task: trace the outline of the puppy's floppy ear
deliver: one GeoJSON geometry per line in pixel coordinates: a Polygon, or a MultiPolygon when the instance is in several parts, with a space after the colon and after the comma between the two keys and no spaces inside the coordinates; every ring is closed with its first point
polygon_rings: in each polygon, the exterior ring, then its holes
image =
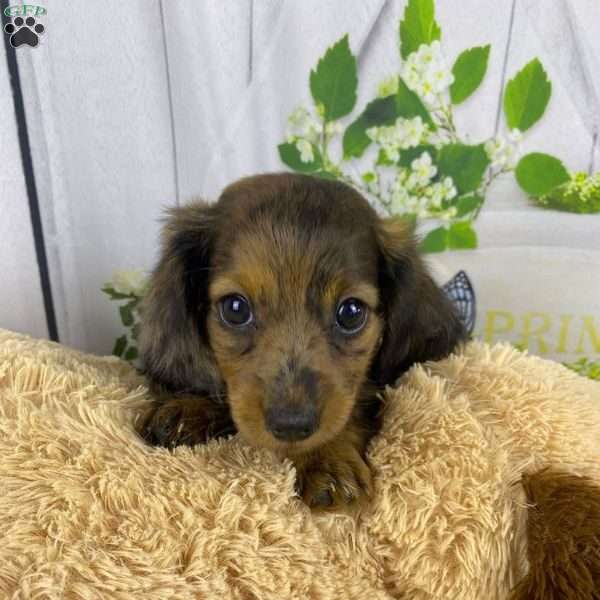
{"type": "Polygon", "coordinates": [[[442,290],[434,283],[417,251],[415,240],[405,222],[397,219],[379,219],[376,228],[376,236],[379,249],[379,283],[381,299],[381,311],[385,321],[382,343],[373,365],[371,377],[380,385],[391,384],[415,362],[439,359],[449,354],[460,341],[466,338],[466,332],[451,303],[442,290]]]}
{"type": "Polygon", "coordinates": [[[210,392],[219,386],[219,377],[208,342],[206,330],[206,316],[209,309],[208,288],[210,268],[210,256],[217,228],[217,207],[203,202],[195,202],[183,207],[171,209],[162,234],[162,245],[160,259],[150,278],[149,286],[144,298],[141,310],[142,325],[140,339],[140,348],[146,372],[152,381],[174,391],[210,392]]]}

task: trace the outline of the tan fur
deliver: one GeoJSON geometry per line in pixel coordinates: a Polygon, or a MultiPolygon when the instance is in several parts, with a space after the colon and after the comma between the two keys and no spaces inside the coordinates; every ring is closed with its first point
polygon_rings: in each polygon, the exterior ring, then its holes
{"type": "MultiPolygon", "coordinates": [[[[388,390],[382,428],[370,445],[367,458],[373,474],[371,501],[358,519],[334,513],[313,513],[295,494],[295,468],[268,450],[252,447],[238,437],[172,450],[147,446],[133,430],[152,398],[142,380],[129,366],[113,358],[87,356],[60,346],[0,331],[0,597],[15,600],[80,598],[209,599],[279,600],[312,598],[366,600],[506,600],[528,571],[527,525],[555,505],[552,529],[561,540],[584,542],[590,554],[573,557],[591,567],[594,528],[573,519],[587,509],[589,518],[597,519],[591,489],[600,484],[600,386],[548,361],[524,355],[511,348],[472,343],[448,359],[415,367],[403,377],[397,390],[388,390]],[[576,479],[562,478],[567,495],[552,492],[553,483],[529,491],[531,500],[538,501],[542,512],[535,512],[520,482],[523,474],[532,475],[549,466],[589,479],[582,487],[576,479]],[[566,509],[569,494],[574,493],[573,516],[566,509]]],[[[564,556],[563,550],[546,545],[541,549],[549,556],[564,556]]],[[[539,549],[528,549],[533,561],[539,549]]]]}
{"type": "MultiPolygon", "coordinates": [[[[336,510],[368,492],[370,477],[364,456],[368,435],[356,436],[345,429],[354,427],[352,414],[382,330],[381,319],[377,316],[378,292],[373,285],[340,275],[328,281],[320,296],[321,309],[326,314],[333,314],[340,299],[354,295],[369,304],[370,312],[366,326],[359,336],[345,341],[345,350],[353,353],[333,355],[320,325],[309,313],[305,298],[318,263],[318,248],[298,248],[294,237],[284,230],[273,234],[267,221],[263,233],[242,238],[231,251],[236,261],[226,270],[217,270],[208,292],[214,308],[226,293],[238,293],[249,299],[262,320],[262,337],[249,351],[239,352],[239,333],[223,328],[215,307],[208,318],[208,331],[217,366],[227,384],[228,400],[234,422],[246,442],[274,450],[281,456],[291,458],[298,468],[299,486],[307,503],[314,506],[320,497],[326,506],[336,510]],[[278,441],[266,430],[264,417],[270,402],[268,386],[291,358],[320,375],[319,409],[321,416],[319,430],[308,439],[290,444],[278,441]],[[347,492],[329,494],[332,486],[347,492]]],[[[298,389],[297,404],[304,402],[303,389],[298,389]]]]}
{"type": "Polygon", "coordinates": [[[580,477],[553,467],[525,476],[523,483],[529,505],[527,531],[530,571],[511,596],[511,600],[598,600],[600,596],[600,485],[588,477],[580,477]]]}
{"type": "Polygon", "coordinates": [[[370,437],[369,432],[361,429],[360,424],[354,421],[329,442],[307,452],[290,454],[297,472],[297,488],[309,507],[326,510],[334,506],[338,511],[340,506],[349,506],[351,510],[363,508],[370,499],[372,491],[372,477],[370,469],[363,456],[367,441],[370,437]]]}
{"type": "Polygon", "coordinates": [[[301,251],[291,242],[273,240],[265,231],[265,236],[253,236],[238,243],[232,252],[236,259],[231,268],[224,272],[218,272],[210,285],[210,297],[215,307],[224,290],[244,295],[252,301],[258,314],[262,316],[264,333],[259,342],[250,352],[235,353],[239,334],[224,329],[214,308],[208,320],[208,328],[216,363],[228,386],[228,395],[233,417],[242,435],[251,443],[275,449],[284,447],[264,429],[264,411],[269,407],[265,385],[273,381],[280,369],[292,356],[303,365],[318,372],[322,379],[321,407],[322,413],[320,430],[306,441],[296,443],[290,450],[290,454],[317,447],[339,433],[349,420],[383,326],[376,312],[378,297],[376,288],[364,282],[357,283],[341,278],[328,282],[336,294],[326,293],[321,296],[322,311],[333,315],[342,290],[359,292],[362,300],[369,301],[371,310],[365,329],[354,339],[346,341],[347,348],[363,353],[333,357],[328,342],[319,325],[310,315],[305,304],[305,295],[317,263],[310,247],[301,251]],[[277,258],[272,256],[276,248],[277,258]],[[270,268],[275,260],[279,263],[270,268]]]}
{"type": "Polygon", "coordinates": [[[389,255],[395,258],[410,256],[413,251],[414,247],[412,243],[413,239],[413,235],[406,220],[398,217],[391,217],[381,221],[378,230],[378,235],[381,245],[385,248],[389,255]]]}

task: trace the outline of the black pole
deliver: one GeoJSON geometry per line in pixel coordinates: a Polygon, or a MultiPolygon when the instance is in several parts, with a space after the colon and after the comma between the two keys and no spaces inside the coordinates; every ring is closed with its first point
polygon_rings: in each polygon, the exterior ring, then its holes
{"type": "MultiPolygon", "coordinates": [[[[6,58],[13,98],[21,159],[27,193],[37,261],[49,337],[52,341],[59,341],[53,297],[52,292],[39,203],[31,154],[24,102],[15,48],[10,43],[10,36],[2,31],[1,34],[4,38],[6,58]]],[[[3,12],[9,5],[8,0],[2,0],[0,4],[2,11],[2,28],[12,20],[3,12]]],[[[18,51],[35,51],[35,49],[23,44],[18,51]]]]}

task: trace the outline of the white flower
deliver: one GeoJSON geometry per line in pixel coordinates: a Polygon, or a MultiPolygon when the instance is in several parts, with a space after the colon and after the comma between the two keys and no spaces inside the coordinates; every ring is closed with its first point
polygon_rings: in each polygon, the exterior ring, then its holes
{"type": "Polygon", "coordinates": [[[395,180],[392,184],[390,191],[391,193],[391,208],[394,213],[401,213],[407,211],[407,204],[409,201],[409,194],[406,188],[402,184],[399,180],[395,180]]]}
{"type": "Polygon", "coordinates": [[[366,130],[366,134],[372,141],[377,142],[378,140],[380,127],[371,127],[366,130]]]}
{"type": "Polygon", "coordinates": [[[368,137],[379,145],[384,150],[387,157],[390,161],[395,162],[399,159],[399,148],[401,140],[399,137],[397,129],[395,125],[391,126],[373,127],[366,130],[366,133],[368,137]]]}
{"type": "Polygon", "coordinates": [[[394,148],[384,148],[385,152],[387,158],[390,163],[395,163],[399,160],[400,154],[398,150],[394,148]]]}
{"type": "Polygon", "coordinates": [[[442,184],[438,183],[433,184],[429,186],[425,189],[425,194],[429,200],[430,204],[434,207],[439,209],[441,207],[441,203],[444,198],[444,190],[442,184]]]}
{"type": "Polygon", "coordinates": [[[310,114],[307,108],[301,105],[293,110],[288,117],[288,123],[293,126],[297,127],[301,126],[309,117],[310,119],[310,114]]]}
{"type": "Polygon", "coordinates": [[[377,91],[377,97],[385,97],[396,94],[398,90],[398,75],[394,75],[386,78],[382,80],[379,84],[377,91]]]}
{"type": "Polygon", "coordinates": [[[434,89],[437,93],[441,93],[451,86],[454,81],[454,77],[451,71],[445,67],[439,67],[427,73],[428,82],[430,81],[434,89]]]}
{"type": "Polygon", "coordinates": [[[442,62],[443,57],[439,40],[435,40],[429,45],[425,44],[421,44],[415,54],[418,64],[422,66],[427,66],[428,64],[442,62]]]}
{"type": "Polygon", "coordinates": [[[427,218],[431,214],[427,207],[427,197],[419,197],[418,201],[416,213],[419,218],[427,218]]]}
{"type": "Polygon", "coordinates": [[[420,82],[420,83],[415,90],[420,97],[428,107],[432,107],[436,105],[437,101],[436,89],[435,88],[434,83],[428,80],[425,80],[420,82]]]}
{"type": "Polygon", "coordinates": [[[416,91],[420,84],[421,77],[420,76],[420,72],[415,68],[411,66],[408,66],[403,69],[402,74],[403,79],[410,90],[416,91]]]}
{"type": "Polygon", "coordinates": [[[425,133],[426,133],[423,140],[424,142],[432,145],[439,149],[440,148],[451,141],[448,135],[444,130],[440,129],[433,131],[427,128],[425,133]]]}
{"type": "Polygon", "coordinates": [[[328,136],[330,137],[341,134],[343,130],[343,128],[342,124],[336,121],[332,121],[332,122],[327,123],[325,129],[328,136]]]}
{"type": "Polygon", "coordinates": [[[398,186],[407,187],[407,181],[409,173],[409,169],[403,168],[396,172],[396,178],[394,184],[394,185],[398,186]]]}
{"type": "Polygon", "coordinates": [[[436,216],[442,220],[447,221],[448,221],[457,215],[457,211],[456,207],[450,207],[445,211],[441,212],[437,215],[436,216]]]}
{"type": "Polygon", "coordinates": [[[419,116],[405,121],[404,130],[404,143],[402,147],[404,149],[416,146],[420,143],[426,128],[426,126],[420,117],[419,116]]]}
{"type": "Polygon", "coordinates": [[[417,184],[423,186],[427,185],[437,172],[437,168],[432,163],[431,157],[427,152],[423,152],[420,157],[412,161],[411,166],[412,171],[411,178],[414,174],[417,184]]]}
{"type": "Polygon", "coordinates": [[[395,162],[398,160],[400,150],[406,149],[417,146],[421,142],[427,131],[427,127],[420,117],[410,119],[398,118],[393,125],[378,127],[374,127],[367,129],[366,133],[369,138],[374,141],[384,150],[387,157],[390,161],[395,162]]]}
{"type": "MultiPolygon", "coordinates": [[[[489,140],[484,144],[484,148],[491,162],[491,167],[508,168],[512,168],[515,166],[517,157],[519,152],[518,144],[507,142],[502,136],[498,136],[489,140]]],[[[518,139],[514,134],[513,135],[513,139],[518,139]]]]}
{"type": "Polygon", "coordinates": [[[490,160],[493,167],[498,167],[503,168],[507,165],[508,153],[510,152],[509,147],[505,140],[499,136],[490,140],[489,140],[484,144],[484,148],[490,160]]]}
{"type": "Polygon", "coordinates": [[[514,143],[512,144],[517,144],[521,142],[523,137],[522,131],[516,128],[515,128],[510,131],[509,131],[507,136],[510,142],[514,143]]]}
{"type": "Polygon", "coordinates": [[[133,270],[120,270],[114,272],[110,284],[116,293],[138,296],[142,296],[145,290],[147,279],[145,275],[141,271],[133,270]]]}
{"type": "Polygon", "coordinates": [[[457,193],[456,189],[450,177],[446,177],[442,182],[433,183],[427,186],[424,191],[425,195],[429,201],[430,206],[437,211],[440,211],[442,207],[442,202],[445,200],[449,200],[455,197],[457,193]]]}
{"type": "Polygon", "coordinates": [[[407,188],[412,191],[420,185],[420,182],[418,177],[415,172],[411,172],[409,176],[407,177],[406,184],[407,188]]]}
{"type": "Polygon", "coordinates": [[[300,154],[300,158],[301,162],[306,163],[311,163],[314,159],[313,147],[309,141],[305,139],[300,139],[296,141],[295,145],[300,154]]]}
{"type": "Polygon", "coordinates": [[[441,183],[444,200],[445,199],[449,200],[453,198],[457,195],[457,191],[451,178],[446,176],[441,183]]]}
{"type": "Polygon", "coordinates": [[[504,147],[505,143],[503,139],[499,137],[489,139],[485,142],[484,147],[485,152],[487,153],[488,157],[492,162],[492,166],[496,166],[504,147]]]}
{"type": "Polygon", "coordinates": [[[416,214],[420,211],[420,207],[419,198],[416,196],[411,196],[409,195],[405,203],[405,207],[406,212],[416,214]]]}
{"type": "Polygon", "coordinates": [[[289,143],[293,143],[298,138],[303,138],[313,144],[317,144],[322,133],[322,125],[319,119],[315,118],[305,106],[298,106],[288,117],[288,126],[286,130],[286,139],[289,143]]]}
{"type": "Polygon", "coordinates": [[[436,105],[440,94],[444,93],[454,81],[454,76],[446,64],[439,41],[436,40],[429,45],[422,44],[419,49],[408,56],[402,67],[401,74],[408,87],[419,95],[426,105],[432,107],[436,105]]]}

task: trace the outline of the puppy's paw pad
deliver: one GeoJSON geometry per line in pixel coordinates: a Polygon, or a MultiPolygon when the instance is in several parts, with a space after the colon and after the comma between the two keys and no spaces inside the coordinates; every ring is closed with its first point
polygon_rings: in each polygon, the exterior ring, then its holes
{"type": "Polygon", "coordinates": [[[150,413],[140,431],[143,438],[152,445],[167,447],[173,446],[177,444],[177,438],[180,431],[182,412],[180,408],[171,406],[167,404],[158,408],[150,413]]]}
{"type": "Polygon", "coordinates": [[[311,504],[309,505],[314,506],[328,507],[334,504],[334,493],[335,485],[333,482],[330,487],[316,492],[316,495],[313,495],[311,504]]]}
{"type": "Polygon", "coordinates": [[[360,504],[368,499],[371,494],[372,480],[370,469],[362,458],[357,454],[344,459],[331,460],[321,457],[303,467],[298,473],[298,489],[305,503],[313,509],[330,510],[337,510],[344,506],[360,504]]]}
{"type": "Polygon", "coordinates": [[[174,399],[153,407],[142,421],[138,431],[142,438],[152,445],[170,448],[180,445],[192,446],[206,442],[210,439],[229,436],[236,433],[235,427],[226,408],[216,406],[205,398],[190,398],[186,400],[174,399]]]}

